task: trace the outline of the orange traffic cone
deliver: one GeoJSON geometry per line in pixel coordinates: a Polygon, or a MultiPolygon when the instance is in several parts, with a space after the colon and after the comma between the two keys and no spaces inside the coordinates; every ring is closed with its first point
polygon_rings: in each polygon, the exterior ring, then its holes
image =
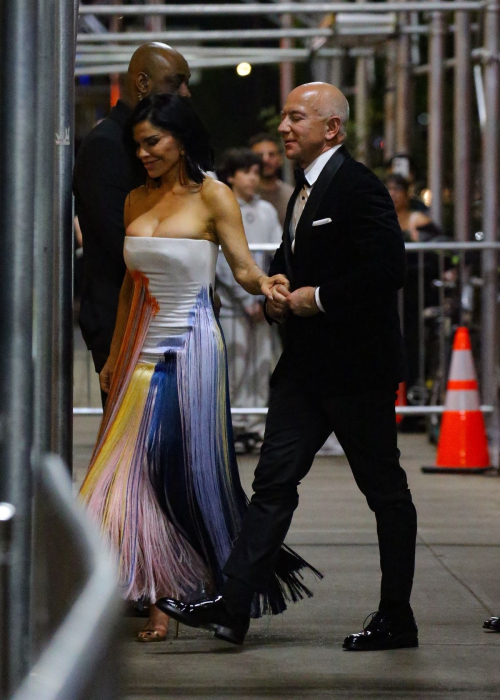
{"type": "MultiPolygon", "coordinates": [[[[407,406],[406,383],[402,381],[399,385],[397,392],[397,396],[395,404],[397,406],[407,406]]],[[[404,418],[403,414],[396,414],[396,421],[397,425],[401,424],[404,418]]]]}
{"type": "Polygon", "coordinates": [[[480,409],[478,386],[471,350],[470,336],[467,328],[461,327],[457,329],[454,341],[451,367],[448,381],[445,408],[442,419],[438,446],[436,467],[422,467],[425,473],[482,473],[491,469],[483,414],[480,409]]]}

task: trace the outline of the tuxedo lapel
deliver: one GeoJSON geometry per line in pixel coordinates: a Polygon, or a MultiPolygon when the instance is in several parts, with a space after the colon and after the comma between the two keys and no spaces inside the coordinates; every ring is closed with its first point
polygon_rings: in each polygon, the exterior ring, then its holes
{"type": "Polygon", "coordinates": [[[289,200],[287,207],[285,219],[283,236],[284,248],[285,262],[287,270],[287,276],[291,281],[292,271],[292,259],[293,257],[291,247],[292,242],[290,226],[291,226],[294,205],[301,187],[297,185],[289,200]]]}
{"type": "Polygon", "coordinates": [[[314,219],[319,206],[329,186],[339,169],[346,160],[351,157],[346,147],[342,145],[326,164],[312,189],[299,221],[297,227],[295,234],[296,239],[311,228],[314,219]]]}

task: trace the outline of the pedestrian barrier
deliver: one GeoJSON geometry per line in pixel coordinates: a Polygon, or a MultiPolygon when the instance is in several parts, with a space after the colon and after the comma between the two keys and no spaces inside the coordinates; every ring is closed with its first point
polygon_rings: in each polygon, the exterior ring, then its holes
{"type": "MultiPolygon", "coordinates": [[[[35,571],[37,593],[33,619],[23,621],[23,625],[35,626],[39,617],[44,627],[58,621],[56,630],[44,630],[41,655],[11,699],[13,700],[114,700],[120,697],[118,660],[119,656],[116,646],[117,630],[122,604],[117,591],[117,575],[110,556],[104,549],[97,530],[88,520],[81,507],[75,504],[71,481],[67,469],[59,458],[48,455],[37,468],[44,514],[37,524],[44,526],[39,545],[46,547],[35,571]],[[54,608],[51,612],[46,609],[47,602],[54,608]]],[[[9,667],[9,647],[4,645],[1,653],[3,670],[9,667]]],[[[41,637],[37,629],[34,637],[41,637]]]]}
{"type": "MultiPolygon", "coordinates": [[[[431,441],[438,441],[441,417],[445,409],[446,382],[449,371],[454,332],[457,326],[466,326],[470,329],[472,345],[477,353],[484,404],[479,407],[486,418],[491,450],[491,462],[495,467],[500,448],[500,433],[498,429],[495,366],[497,362],[495,339],[497,319],[489,310],[496,301],[496,276],[482,273],[485,258],[496,260],[500,243],[443,241],[437,240],[433,242],[406,243],[408,270],[407,284],[400,294],[400,313],[410,369],[410,375],[405,387],[406,401],[400,386],[400,396],[395,407],[398,424],[405,415],[414,421],[421,417],[416,428],[426,430],[431,441]],[[487,317],[489,321],[485,324],[481,319],[487,317]]],[[[101,414],[95,375],[89,355],[82,350],[84,362],[80,362],[75,393],[80,397],[72,412],[75,417],[101,414]]],[[[247,407],[232,406],[232,416],[265,415],[268,409],[257,401],[249,401],[247,407]]],[[[245,347],[251,399],[253,367],[258,366],[252,353],[259,347],[256,342],[245,347]]],[[[274,252],[273,244],[250,244],[251,251],[274,252]]],[[[230,379],[232,357],[228,357],[230,379]]]]}
{"type": "Polygon", "coordinates": [[[473,361],[469,330],[464,327],[459,327],[455,334],[451,367],[447,387],[445,410],[442,420],[437,455],[436,466],[422,468],[423,473],[483,473],[491,469],[484,419],[480,409],[477,379],[473,361]]]}

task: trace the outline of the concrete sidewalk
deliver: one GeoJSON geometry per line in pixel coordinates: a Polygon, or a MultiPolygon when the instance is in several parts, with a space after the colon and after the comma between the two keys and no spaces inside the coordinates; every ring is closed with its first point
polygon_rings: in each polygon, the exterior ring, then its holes
{"type": "MultiPolygon", "coordinates": [[[[138,618],[124,620],[123,662],[125,673],[125,697],[129,700],[156,700],[160,698],[236,698],[243,700],[298,698],[387,698],[463,698],[467,700],[500,697],[500,635],[483,632],[480,625],[488,615],[500,612],[500,479],[493,476],[421,475],[420,466],[434,462],[434,450],[422,436],[402,435],[400,445],[419,514],[419,535],[413,605],[420,629],[420,649],[361,654],[341,651],[343,636],[360,629],[364,618],[378,606],[379,570],[374,518],[356,487],[344,457],[319,457],[301,487],[301,501],[287,541],[326,575],[322,582],[309,581],[315,592],[314,598],[295,605],[280,617],[253,622],[245,646],[240,649],[212,638],[209,633],[180,626],[180,639],[149,645],[135,643],[134,634],[144,622],[138,618]]],[[[82,477],[99,421],[79,418],[75,424],[77,480],[82,477]]],[[[247,457],[239,461],[247,493],[256,459],[247,457]]]]}

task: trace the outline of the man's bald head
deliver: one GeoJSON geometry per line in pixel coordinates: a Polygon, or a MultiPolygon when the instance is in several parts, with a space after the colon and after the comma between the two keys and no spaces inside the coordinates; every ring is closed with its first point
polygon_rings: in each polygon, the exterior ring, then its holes
{"type": "Polygon", "coordinates": [[[142,45],[134,52],[129,65],[127,76],[127,102],[132,106],[151,93],[158,94],[162,93],[179,94],[183,96],[190,96],[188,85],[190,74],[189,66],[183,56],[176,50],[165,44],[157,42],[149,42],[142,45]]]}
{"type": "Polygon", "coordinates": [[[316,111],[318,115],[326,119],[337,116],[340,120],[340,128],[339,135],[345,138],[345,125],[349,118],[349,104],[343,93],[336,86],[323,82],[311,82],[297,87],[290,93],[289,98],[302,101],[308,104],[316,111]]]}
{"type": "Polygon", "coordinates": [[[288,96],[282,111],[282,119],[279,130],[283,137],[286,157],[299,163],[302,167],[306,167],[322,153],[343,142],[345,137],[345,126],[349,116],[349,105],[343,93],[336,87],[326,83],[316,82],[302,85],[294,89],[288,96]]]}

